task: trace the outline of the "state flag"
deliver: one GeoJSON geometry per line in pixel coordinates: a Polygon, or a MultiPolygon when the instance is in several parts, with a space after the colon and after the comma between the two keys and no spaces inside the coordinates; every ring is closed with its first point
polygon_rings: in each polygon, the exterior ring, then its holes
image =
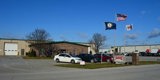
{"type": "Polygon", "coordinates": [[[112,22],[105,22],[106,31],[107,30],[116,29],[116,24],[112,22]]]}
{"type": "Polygon", "coordinates": [[[133,27],[130,23],[129,25],[126,25],[126,30],[129,31],[133,29],[133,27]]]}
{"type": "Polygon", "coordinates": [[[117,14],[117,21],[122,21],[126,20],[127,16],[128,15],[121,14],[117,14]]]}

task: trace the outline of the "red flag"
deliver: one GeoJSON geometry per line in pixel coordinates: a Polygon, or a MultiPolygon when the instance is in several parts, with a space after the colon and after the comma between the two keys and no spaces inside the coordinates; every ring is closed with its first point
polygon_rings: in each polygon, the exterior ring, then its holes
{"type": "Polygon", "coordinates": [[[133,27],[130,23],[129,25],[126,25],[126,30],[129,31],[133,29],[133,27]]]}

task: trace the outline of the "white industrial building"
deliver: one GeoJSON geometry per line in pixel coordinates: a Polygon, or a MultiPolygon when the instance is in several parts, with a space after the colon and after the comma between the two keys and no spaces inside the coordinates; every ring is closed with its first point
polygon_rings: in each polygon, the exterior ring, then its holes
{"type": "Polygon", "coordinates": [[[153,51],[158,50],[160,49],[160,44],[153,44],[151,45],[134,45],[120,46],[112,47],[111,49],[115,51],[116,52],[120,53],[129,52],[129,53],[137,51],[142,52],[146,52],[147,49],[151,50],[155,50],[153,51]]]}
{"type": "Polygon", "coordinates": [[[110,49],[108,48],[101,48],[100,50],[99,48],[99,53],[110,53],[110,49]]]}

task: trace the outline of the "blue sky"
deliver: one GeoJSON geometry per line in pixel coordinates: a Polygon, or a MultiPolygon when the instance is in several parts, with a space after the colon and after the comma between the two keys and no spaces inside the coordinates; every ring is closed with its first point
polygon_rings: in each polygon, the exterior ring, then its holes
{"type": "Polygon", "coordinates": [[[26,35],[33,31],[37,28],[44,29],[50,34],[50,38],[51,38],[56,41],[67,40],[67,41],[82,42],[86,42],[91,38],[94,33],[100,33],[106,36],[107,38],[106,45],[110,46],[115,44],[114,43],[114,38],[116,41],[116,45],[124,45],[124,41],[126,41],[126,44],[155,44],[160,43],[160,0],[0,0],[0,37],[3,38],[13,38],[24,39],[26,35]],[[117,29],[115,30],[105,30],[105,27],[104,22],[108,22],[107,21],[116,23],[117,25],[117,29]],[[125,14],[128,16],[126,21],[122,21],[118,22],[116,20],[116,14],[119,13],[125,14]],[[125,31],[125,25],[129,24],[133,24],[133,30],[131,31],[125,31]]]}

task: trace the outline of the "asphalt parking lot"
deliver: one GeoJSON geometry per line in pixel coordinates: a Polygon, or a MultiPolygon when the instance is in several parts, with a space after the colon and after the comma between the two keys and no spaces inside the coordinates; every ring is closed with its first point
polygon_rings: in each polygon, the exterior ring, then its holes
{"type": "MultiPolygon", "coordinates": [[[[54,60],[48,59],[22,59],[22,57],[12,56],[0,56],[0,73],[14,73],[18,72],[19,73],[28,73],[39,72],[43,72],[58,71],[63,70],[67,68],[53,66],[56,64],[58,64],[53,61],[54,60]]],[[[68,71],[70,68],[67,69],[68,71]]]]}
{"type": "Polygon", "coordinates": [[[54,66],[54,64],[58,64],[50,60],[41,60],[33,59],[35,60],[29,59],[23,59],[20,57],[0,56],[0,80],[120,80],[118,79],[127,80],[159,80],[160,78],[159,73],[160,75],[160,68],[159,70],[160,65],[159,64],[155,65],[151,65],[135,66],[123,67],[111,68],[93,69],[94,70],[87,69],[83,69],[67,68],[54,66]]]}

